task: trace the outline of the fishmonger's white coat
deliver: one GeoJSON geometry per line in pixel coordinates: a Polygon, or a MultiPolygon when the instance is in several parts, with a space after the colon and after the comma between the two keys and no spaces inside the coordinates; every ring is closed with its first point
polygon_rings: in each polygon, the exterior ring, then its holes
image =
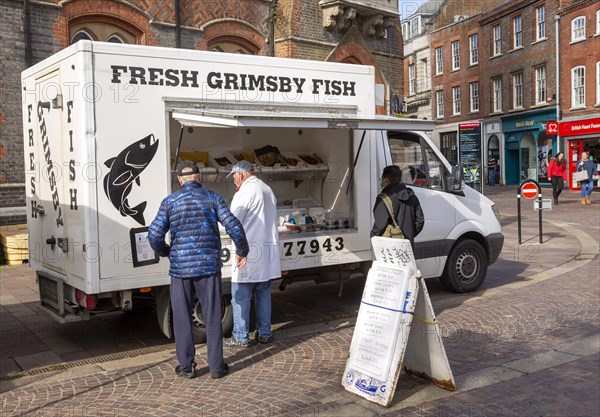
{"type": "Polygon", "coordinates": [[[270,187],[254,175],[244,181],[234,196],[229,210],[240,220],[244,228],[250,249],[245,267],[240,270],[233,265],[232,270],[232,282],[246,283],[253,282],[262,282],[281,277],[281,272],[279,250],[279,236],[277,228],[276,198],[270,187]]]}

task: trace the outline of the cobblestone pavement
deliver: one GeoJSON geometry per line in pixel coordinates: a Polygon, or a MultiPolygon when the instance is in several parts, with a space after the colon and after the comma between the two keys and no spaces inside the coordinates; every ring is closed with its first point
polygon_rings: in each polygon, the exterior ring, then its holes
{"type": "MultiPolygon", "coordinates": [[[[376,416],[600,416],[600,368],[600,264],[599,259],[600,213],[599,194],[592,194],[593,206],[581,206],[576,192],[564,192],[559,206],[544,214],[544,244],[538,244],[536,216],[529,201],[523,203],[523,244],[517,245],[516,188],[496,187],[486,192],[499,205],[506,242],[500,260],[489,269],[486,281],[476,294],[448,296],[434,279],[427,282],[443,336],[444,345],[457,385],[457,391],[449,392],[403,372],[400,377],[392,406],[385,409],[346,392],[341,382],[353,329],[352,318],[293,328],[282,328],[275,332],[276,343],[239,350],[225,348],[226,361],[232,366],[232,373],[219,381],[208,378],[204,347],[198,347],[197,358],[202,367],[200,378],[189,380],[175,377],[173,369],[176,364],[171,344],[143,356],[90,363],[67,369],[3,381],[0,407],[1,415],[66,416],[376,416]]],[[[7,282],[3,276],[2,307],[6,321],[28,316],[8,301],[20,300],[15,287],[6,295],[7,282]]],[[[11,362],[1,353],[3,367],[11,362]]]]}

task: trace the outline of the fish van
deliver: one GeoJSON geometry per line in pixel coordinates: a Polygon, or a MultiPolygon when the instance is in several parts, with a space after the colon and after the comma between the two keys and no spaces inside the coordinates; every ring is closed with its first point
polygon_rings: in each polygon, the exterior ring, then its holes
{"type": "MultiPolygon", "coordinates": [[[[493,202],[463,184],[461,168],[450,164],[425,134],[435,126],[429,121],[376,116],[376,89],[374,68],[367,66],[142,46],[80,41],[22,72],[24,146],[29,242],[29,265],[36,270],[41,303],[58,321],[85,320],[97,312],[134,309],[141,300],[154,302],[160,327],[167,337],[172,336],[169,302],[169,260],[159,258],[148,245],[147,230],[163,199],[180,187],[173,173],[184,162],[198,164],[204,185],[230,202],[236,189],[227,175],[236,161],[246,159],[254,165],[256,174],[270,185],[277,197],[281,263],[284,274],[279,289],[299,280],[340,281],[340,285],[354,273],[366,273],[373,258],[369,235],[373,222],[372,207],[380,190],[379,176],[384,166],[395,164],[402,169],[403,181],[413,189],[422,204],[426,226],[416,239],[414,251],[418,267],[424,277],[438,277],[447,289],[459,292],[475,291],[483,282],[488,266],[497,260],[504,242],[493,202]]],[[[232,241],[222,234],[223,326],[225,333],[231,329],[230,281],[232,261],[232,241]]],[[[203,321],[197,301],[193,310],[194,334],[198,341],[204,340],[203,321]]]]}

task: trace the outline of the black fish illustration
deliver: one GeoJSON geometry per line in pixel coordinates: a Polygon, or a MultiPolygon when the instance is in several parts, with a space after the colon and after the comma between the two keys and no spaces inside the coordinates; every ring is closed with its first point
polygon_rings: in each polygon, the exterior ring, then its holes
{"type": "Polygon", "coordinates": [[[122,216],[129,216],[145,227],[144,211],[148,202],[144,201],[135,207],[131,208],[127,199],[134,182],[140,187],[140,175],[153,158],[158,148],[158,139],[155,139],[154,135],[150,134],[144,138],[132,144],[119,153],[117,157],[111,158],[105,162],[105,165],[111,169],[104,179],[104,190],[107,197],[122,216]]]}

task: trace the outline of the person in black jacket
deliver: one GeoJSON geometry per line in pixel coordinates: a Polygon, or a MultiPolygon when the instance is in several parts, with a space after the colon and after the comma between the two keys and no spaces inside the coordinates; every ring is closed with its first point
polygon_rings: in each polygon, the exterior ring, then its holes
{"type": "MultiPolygon", "coordinates": [[[[405,238],[409,240],[414,250],[414,239],[422,231],[424,224],[424,217],[419,200],[412,190],[408,188],[405,184],[401,183],[401,171],[398,166],[392,165],[384,168],[381,178],[382,192],[390,197],[396,216],[397,223],[401,228],[405,238]]],[[[371,232],[371,236],[381,236],[384,232],[388,224],[392,223],[387,209],[381,198],[377,198],[373,210],[375,221],[371,232]]]]}

